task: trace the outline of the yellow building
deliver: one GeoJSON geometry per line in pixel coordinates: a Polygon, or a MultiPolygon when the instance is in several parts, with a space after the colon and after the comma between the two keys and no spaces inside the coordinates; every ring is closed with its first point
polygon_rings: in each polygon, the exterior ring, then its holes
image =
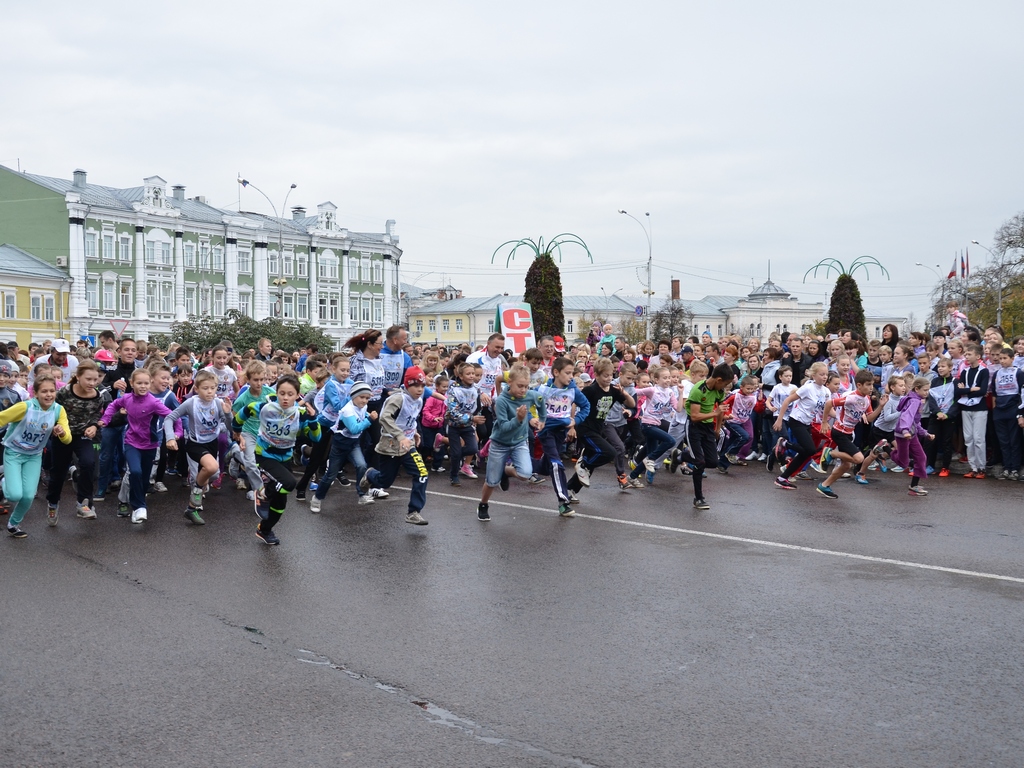
{"type": "MultiPolygon", "coordinates": [[[[66,273],[17,247],[5,244],[0,246],[0,342],[17,341],[20,348],[27,349],[30,343],[62,337],[71,330],[66,320],[71,280],[66,273]]],[[[70,339],[73,348],[75,340],[70,339]]]]}

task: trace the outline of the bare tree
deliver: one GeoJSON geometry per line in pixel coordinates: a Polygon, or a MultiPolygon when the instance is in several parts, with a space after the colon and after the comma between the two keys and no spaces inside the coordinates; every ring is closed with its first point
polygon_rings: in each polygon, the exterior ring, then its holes
{"type": "Polygon", "coordinates": [[[651,320],[653,340],[681,336],[686,337],[691,333],[694,314],[688,306],[679,300],[673,300],[663,305],[662,309],[652,315],[651,320]]]}

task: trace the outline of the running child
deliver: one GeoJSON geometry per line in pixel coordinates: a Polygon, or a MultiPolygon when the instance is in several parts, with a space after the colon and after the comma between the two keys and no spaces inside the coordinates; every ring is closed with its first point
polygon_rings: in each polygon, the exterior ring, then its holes
{"type": "Polygon", "coordinates": [[[489,500],[496,485],[504,491],[508,490],[510,477],[515,476],[527,482],[533,473],[528,437],[531,428],[538,430],[543,426],[539,417],[531,417],[531,407],[543,412],[544,401],[541,395],[528,389],[531,376],[528,368],[522,365],[514,365],[505,378],[506,386],[495,402],[495,419],[491,434],[485,479],[476,517],[482,521],[490,521],[489,500]]]}
{"type": "Polygon", "coordinates": [[[372,391],[370,385],[364,382],[356,382],[348,389],[348,401],[341,408],[337,419],[331,429],[331,445],[326,472],[321,479],[310,503],[310,512],[317,513],[321,512],[322,504],[333,482],[346,462],[350,462],[356,467],[356,486],[360,505],[373,503],[375,497],[369,492],[362,489],[360,483],[367,469],[367,464],[362,452],[361,444],[361,436],[378,417],[377,411],[367,413],[367,406],[370,400],[372,391]]]}
{"type": "Polygon", "coordinates": [[[814,424],[820,424],[825,402],[830,398],[830,392],[825,386],[829,373],[827,365],[820,361],[812,364],[808,370],[809,381],[787,397],[780,408],[774,426],[775,432],[781,432],[783,425],[783,415],[790,405],[794,406],[789,419],[789,426],[792,437],[792,442],[796,444],[796,454],[775,481],[776,487],[787,490],[796,490],[796,485],[790,478],[804,470],[818,450],[817,438],[813,434],[814,424]]]}
{"type": "Polygon", "coordinates": [[[487,421],[482,413],[481,394],[476,385],[483,371],[482,366],[464,361],[456,370],[456,381],[452,382],[446,394],[445,404],[446,408],[445,418],[448,428],[450,471],[450,481],[452,486],[460,486],[460,474],[471,479],[478,478],[468,463],[478,452],[477,432],[476,428],[487,421]]]}
{"type": "Polygon", "coordinates": [[[65,409],[55,402],[57,393],[56,382],[52,374],[37,375],[34,381],[34,398],[19,402],[0,412],[0,428],[7,427],[3,440],[5,472],[2,483],[3,493],[8,503],[13,506],[7,525],[8,532],[12,538],[25,538],[29,534],[19,527],[34,499],[39,484],[43,451],[52,433],[63,445],[70,445],[72,438],[65,409]]]}
{"type": "Polygon", "coordinates": [[[703,478],[705,469],[718,463],[718,441],[725,412],[723,402],[734,381],[735,375],[731,366],[723,363],[715,366],[708,378],[695,384],[691,390],[686,402],[689,419],[689,424],[686,439],[694,461],[692,475],[694,491],[693,507],[698,510],[709,510],[710,506],[703,494],[703,478]]]}
{"type": "Polygon", "coordinates": [[[850,470],[855,464],[859,466],[864,460],[864,456],[854,441],[854,432],[871,410],[871,395],[874,383],[874,376],[871,371],[861,370],[854,375],[855,387],[854,391],[845,393],[840,392],[825,402],[821,423],[827,424],[834,408],[839,408],[839,414],[830,432],[831,439],[836,447],[823,449],[821,465],[826,467],[834,456],[840,461],[828,477],[817,486],[817,491],[828,499],[835,499],[839,497],[832,489],[832,484],[850,470]]]}
{"type": "Polygon", "coordinates": [[[927,496],[927,491],[919,486],[920,480],[926,476],[927,461],[921,442],[922,436],[932,440],[935,436],[925,432],[921,423],[920,409],[923,401],[928,397],[931,382],[925,377],[918,376],[914,381],[912,390],[900,402],[898,408],[900,415],[895,431],[896,439],[896,449],[893,453],[894,460],[907,471],[911,471],[910,464],[913,463],[912,477],[908,494],[912,496],[927,496]]]}
{"type": "Polygon", "coordinates": [[[533,390],[542,396],[545,402],[544,416],[541,420],[544,425],[538,432],[536,438],[542,449],[542,458],[536,465],[537,474],[550,474],[558,502],[559,516],[572,518],[575,514],[570,505],[576,497],[568,489],[562,454],[562,450],[567,441],[576,439],[576,424],[585,420],[589,414],[590,404],[586,397],[573,385],[573,361],[566,357],[558,357],[553,364],[550,384],[538,386],[533,390]],[[572,411],[574,404],[577,410],[574,416],[572,411]]]}
{"type": "Polygon", "coordinates": [[[675,442],[662,427],[662,422],[667,421],[678,405],[677,393],[670,387],[671,377],[671,368],[655,366],[651,370],[652,387],[637,388],[636,392],[645,398],[641,406],[641,429],[645,439],[647,456],[629,473],[630,480],[638,478],[641,473],[645,473],[645,479],[649,486],[653,483],[659,460],[669,450],[674,447],[675,442]]]}
{"type": "MultiPolygon", "coordinates": [[[[589,487],[592,472],[602,465],[613,462],[617,453],[622,450],[621,443],[618,449],[606,439],[605,420],[613,405],[618,404],[630,409],[635,408],[635,401],[618,387],[611,384],[614,374],[614,364],[609,358],[599,358],[594,364],[595,380],[581,390],[590,405],[588,417],[580,424],[578,434],[583,446],[582,454],[577,462],[575,474],[566,484],[572,493],[579,493],[584,486],[589,487]]],[[[618,477],[619,488],[628,486],[629,477],[623,475],[618,477]]]]}

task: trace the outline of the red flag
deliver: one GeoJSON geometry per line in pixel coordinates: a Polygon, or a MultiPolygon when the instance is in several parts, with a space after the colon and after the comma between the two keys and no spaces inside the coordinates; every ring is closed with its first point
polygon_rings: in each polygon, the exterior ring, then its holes
{"type": "Polygon", "coordinates": [[[966,267],[964,258],[963,254],[960,254],[960,264],[961,278],[966,278],[966,267]]]}
{"type": "Polygon", "coordinates": [[[956,277],[957,259],[956,255],[954,255],[954,261],[951,269],[946,279],[953,279],[956,277]]]}

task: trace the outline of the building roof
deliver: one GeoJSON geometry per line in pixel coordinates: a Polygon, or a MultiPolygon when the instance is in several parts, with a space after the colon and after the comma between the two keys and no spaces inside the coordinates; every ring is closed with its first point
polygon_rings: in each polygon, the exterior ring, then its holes
{"type": "MultiPolygon", "coordinates": [[[[521,295],[497,294],[486,298],[466,298],[435,302],[414,310],[410,314],[465,313],[480,311],[496,311],[499,304],[509,304],[522,303],[525,298],[521,295]]],[[[617,296],[588,296],[563,296],[563,311],[576,312],[599,312],[603,310],[619,313],[632,313],[635,306],[630,300],[617,296]]]]}
{"type": "Polygon", "coordinates": [[[67,281],[70,279],[67,273],[15,246],[3,243],[0,247],[0,262],[3,266],[3,273],[46,279],[67,281]]]}
{"type": "Polygon", "coordinates": [[[769,278],[764,284],[749,294],[747,298],[752,300],[788,298],[791,294],[776,284],[769,278]]]}

